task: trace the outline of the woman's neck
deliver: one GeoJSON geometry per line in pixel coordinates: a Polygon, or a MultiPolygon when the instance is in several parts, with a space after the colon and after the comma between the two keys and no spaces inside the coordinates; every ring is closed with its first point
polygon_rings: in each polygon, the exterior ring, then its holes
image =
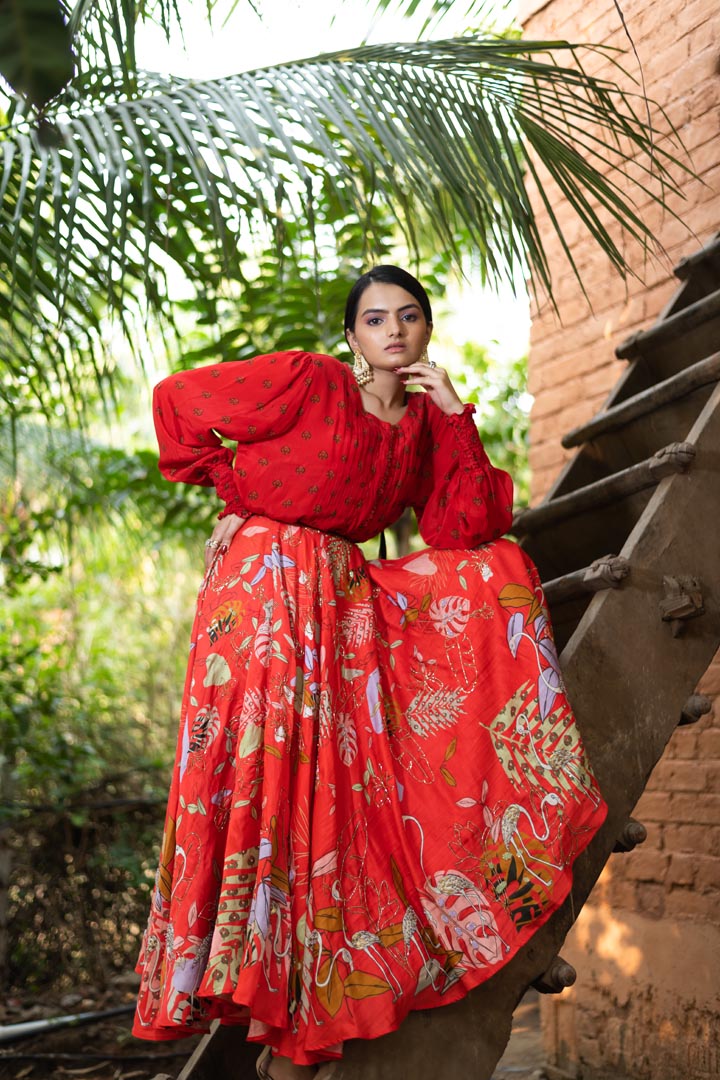
{"type": "Polygon", "coordinates": [[[362,392],[367,404],[367,398],[375,399],[371,402],[375,407],[374,412],[378,409],[387,414],[397,413],[404,409],[406,402],[406,390],[404,382],[392,372],[381,371],[375,370],[373,379],[370,388],[363,387],[362,392]]]}

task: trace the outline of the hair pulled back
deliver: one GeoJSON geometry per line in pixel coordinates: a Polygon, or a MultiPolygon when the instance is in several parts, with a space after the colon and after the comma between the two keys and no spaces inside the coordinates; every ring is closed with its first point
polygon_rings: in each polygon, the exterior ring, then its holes
{"type": "Polygon", "coordinates": [[[373,268],[361,276],[355,283],[349,293],[346,304],[344,326],[346,330],[354,330],[361,297],[367,288],[374,283],[389,284],[399,286],[410,294],[417,300],[428,323],[432,323],[432,313],[429,298],[426,291],[417,279],[407,271],[397,266],[390,264],[383,264],[373,268]]]}

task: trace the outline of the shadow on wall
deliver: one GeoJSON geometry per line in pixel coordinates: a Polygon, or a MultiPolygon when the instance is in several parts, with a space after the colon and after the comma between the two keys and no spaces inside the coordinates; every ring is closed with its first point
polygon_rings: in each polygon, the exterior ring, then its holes
{"type": "MultiPolygon", "coordinates": [[[[583,1080],[692,1080],[716,1080],[720,1075],[720,979],[720,927],[702,919],[660,918],[644,913],[619,910],[608,902],[613,872],[609,865],[605,871],[590,902],[584,908],[563,949],[563,954],[578,970],[578,983],[558,998],[544,998],[541,1005],[543,1038],[547,1061],[569,1077],[582,1076],[583,1080]]],[[[638,858],[641,851],[625,858],[638,858]]]]}

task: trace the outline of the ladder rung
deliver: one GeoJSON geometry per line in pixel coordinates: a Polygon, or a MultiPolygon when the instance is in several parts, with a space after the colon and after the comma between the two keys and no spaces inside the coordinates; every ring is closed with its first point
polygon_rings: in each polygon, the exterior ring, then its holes
{"type": "Polygon", "coordinates": [[[562,438],[562,446],[569,449],[623,426],[643,415],[680,398],[703,386],[718,380],[720,376],[720,351],[698,362],[667,379],[658,383],[597,415],[587,423],[572,430],[562,438]]]}
{"type": "Polygon", "coordinates": [[[608,555],[595,561],[589,566],[543,583],[543,589],[548,603],[552,605],[575,599],[587,594],[610,588],[617,588],[630,571],[630,565],[627,559],[620,556],[608,555]]]}
{"type": "Polygon", "coordinates": [[[685,280],[689,277],[692,270],[700,264],[708,260],[716,258],[720,259],[720,231],[713,238],[710,242],[698,251],[693,254],[682,259],[674,268],[673,272],[676,277],[681,280],[685,280]]]}
{"type": "Polygon", "coordinates": [[[523,511],[513,520],[512,533],[518,535],[537,532],[542,528],[581,513],[596,509],[656,485],[663,477],[686,470],[696,451],[691,443],[683,442],[669,444],[650,458],[572,492],[551,499],[537,507],[523,511]]]}
{"type": "Polygon", "coordinates": [[[714,317],[720,314],[720,290],[716,290],[699,300],[665,319],[659,321],[647,330],[638,332],[632,335],[619,345],[615,352],[616,357],[620,359],[633,359],[646,353],[651,347],[667,344],[714,317]]]}

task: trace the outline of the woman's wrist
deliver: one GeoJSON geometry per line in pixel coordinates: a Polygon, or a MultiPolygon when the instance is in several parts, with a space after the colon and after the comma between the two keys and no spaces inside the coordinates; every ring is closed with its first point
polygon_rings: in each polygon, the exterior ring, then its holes
{"type": "Polygon", "coordinates": [[[246,519],[251,516],[251,511],[240,504],[236,502],[229,502],[218,515],[218,520],[221,520],[231,515],[235,515],[241,518],[246,519]]]}

